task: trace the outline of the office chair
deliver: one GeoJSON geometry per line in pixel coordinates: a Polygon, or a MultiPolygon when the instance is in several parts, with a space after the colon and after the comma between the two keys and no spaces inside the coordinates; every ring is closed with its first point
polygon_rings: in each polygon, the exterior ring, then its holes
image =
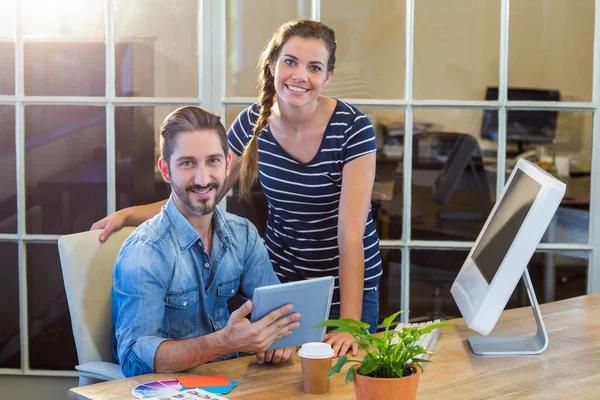
{"type": "Polygon", "coordinates": [[[123,242],[133,231],[134,227],[126,227],[110,235],[105,243],[98,241],[99,230],[63,236],[57,240],[65,287],[79,363],[76,368],[79,372],[79,385],[82,386],[109,380],[124,378],[120,366],[116,364],[112,352],[112,343],[113,327],[111,313],[111,301],[112,273],[116,258],[123,242]]]}

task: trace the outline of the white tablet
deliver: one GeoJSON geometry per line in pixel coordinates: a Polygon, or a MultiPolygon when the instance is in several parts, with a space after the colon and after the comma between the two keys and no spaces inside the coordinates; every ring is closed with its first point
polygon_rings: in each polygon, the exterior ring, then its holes
{"type": "Polygon", "coordinates": [[[322,341],[326,332],[326,327],[315,328],[315,326],[329,318],[329,312],[333,295],[334,281],[332,276],[261,287],[255,289],[253,296],[253,308],[251,314],[251,321],[255,322],[271,312],[287,304],[291,304],[295,307],[290,313],[300,312],[301,316],[299,321],[300,327],[294,330],[291,335],[277,340],[267,349],[270,350],[287,347],[300,346],[305,343],[322,341]]]}

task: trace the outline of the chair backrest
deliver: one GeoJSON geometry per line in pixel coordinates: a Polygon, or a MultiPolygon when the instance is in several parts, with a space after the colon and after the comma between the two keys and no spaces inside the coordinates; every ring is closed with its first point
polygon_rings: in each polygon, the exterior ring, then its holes
{"type": "Polygon", "coordinates": [[[98,240],[100,230],[86,232],[63,236],[59,238],[58,245],[64,282],[78,357],[80,364],[92,361],[100,361],[115,362],[111,349],[112,335],[111,300],[112,274],[116,258],[124,241],[133,231],[134,227],[126,227],[110,235],[106,242],[102,243],[98,240]]]}

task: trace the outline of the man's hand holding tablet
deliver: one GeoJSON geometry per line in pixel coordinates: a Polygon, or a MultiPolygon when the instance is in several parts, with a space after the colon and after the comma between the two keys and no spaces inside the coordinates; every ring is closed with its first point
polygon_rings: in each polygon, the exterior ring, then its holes
{"type": "MultiPolygon", "coordinates": [[[[253,323],[245,317],[251,313],[253,308],[253,302],[249,300],[239,308],[233,312],[226,326],[223,330],[224,338],[228,345],[236,348],[243,352],[263,354],[278,339],[291,335],[294,329],[298,328],[300,324],[298,321],[301,317],[300,313],[291,313],[294,307],[291,303],[278,308],[253,323]]],[[[269,355],[272,362],[286,361],[294,355],[293,348],[291,353],[285,349],[280,349],[275,358],[272,353],[269,355]]],[[[257,362],[265,361],[264,355],[259,358],[257,354],[257,362]]]]}

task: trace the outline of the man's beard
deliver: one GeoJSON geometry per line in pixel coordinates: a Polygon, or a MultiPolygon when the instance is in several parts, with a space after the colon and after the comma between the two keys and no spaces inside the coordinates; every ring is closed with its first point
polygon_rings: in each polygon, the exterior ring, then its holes
{"type": "Polygon", "coordinates": [[[225,184],[225,180],[223,180],[223,185],[212,182],[205,186],[195,185],[191,185],[184,188],[171,183],[171,186],[175,193],[182,202],[187,207],[189,211],[195,215],[200,216],[208,214],[214,211],[220,198],[222,190],[225,184]],[[202,204],[200,208],[192,203],[190,192],[195,191],[205,190],[208,189],[214,189],[215,196],[200,200],[202,204]]]}

